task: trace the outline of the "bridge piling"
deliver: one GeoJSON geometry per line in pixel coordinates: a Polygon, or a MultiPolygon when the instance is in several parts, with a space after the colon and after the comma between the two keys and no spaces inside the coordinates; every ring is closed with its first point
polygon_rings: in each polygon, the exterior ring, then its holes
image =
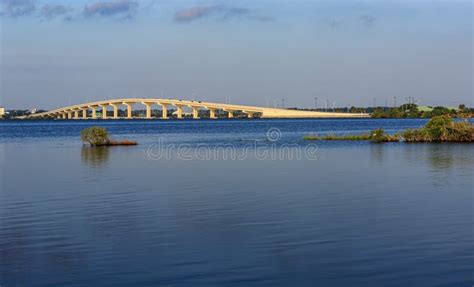
{"type": "Polygon", "coordinates": [[[127,119],[132,119],[132,105],[128,103],[123,103],[127,108],[127,119]]]}
{"type": "Polygon", "coordinates": [[[253,118],[254,114],[254,113],[246,111],[242,111],[243,113],[247,115],[248,118],[253,118]]]}
{"type": "Polygon", "coordinates": [[[183,107],[179,105],[175,106],[177,107],[177,117],[178,119],[182,119],[183,117],[183,107]]]}
{"type": "Polygon", "coordinates": [[[111,103],[110,106],[114,107],[113,108],[113,119],[118,119],[119,115],[118,117],[118,105],[116,104],[111,103]]]}
{"type": "Polygon", "coordinates": [[[216,112],[216,110],[212,108],[208,108],[209,110],[209,118],[212,119],[217,119],[216,112]]]}
{"type": "Polygon", "coordinates": [[[168,105],[167,105],[160,103],[159,103],[162,107],[162,119],[168,119],[168,105]]]}
{"type": "Polygon", "coordinates": [[[107,120],[107,106],[105,105],[101,105],[102,111],[102,118],[103,120],[107,120]]]}
{"type": "Polygon", "coordinates": [[[223,110],[228,113],[227,118],[231,119],[232,118],[234,117],[233,111],[232,110],[224,109],[223,110]]]}
{"type": "Polygon", "coordinates": [[[198,107],[192,106],[191,105],[192,111],[193,120],[194,119],[199,119],[199,111],[198,107]]]}
{"type": "Polygon", "coordinates": [[[152,115],[151,104],[143,102],[143,105],[147,106],[146,107],[146,119],[151,119],[152,117],[152,115]]]}

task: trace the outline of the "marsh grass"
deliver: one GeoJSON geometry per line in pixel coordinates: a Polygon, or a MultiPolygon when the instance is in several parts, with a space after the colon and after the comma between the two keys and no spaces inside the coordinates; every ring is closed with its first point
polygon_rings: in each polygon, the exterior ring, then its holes
{"type": "Polygon", "coordinates": [[[365,134],[353,135],[334,135],[334,134],[319,136],[305,136],[303,140],[320,140],[343,141],[370,141],[378,143],[387,142],[396,142],[400,141],[400,137],[397,135],[390,135],[386,133],[383,129],[377,129],[365,134]]]}
{"type": "Polygon", "coordinates": [[[328,134],[330,135],[325,135],[319,136],[315,135],[307,136],[304,137],[304,140],[325,140],[344,141],[362,141],[371,140],[371,136],[369,134],[351,135],[344,135],[328,134]]]}

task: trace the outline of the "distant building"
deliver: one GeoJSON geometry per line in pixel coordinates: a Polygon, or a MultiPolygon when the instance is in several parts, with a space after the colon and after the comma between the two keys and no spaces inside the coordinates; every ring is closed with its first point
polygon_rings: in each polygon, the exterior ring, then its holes
{"type": "Polygon", "coordinates": [[[32,115],[33,114],[36,114],[38,110],[35,108],[30,111],[32,115]]]}
{"type": "Polygon", "coordinates": [[[5,114],[5,108],[4,107],[0,107],[0,118],[4,116],[5,114]]]}

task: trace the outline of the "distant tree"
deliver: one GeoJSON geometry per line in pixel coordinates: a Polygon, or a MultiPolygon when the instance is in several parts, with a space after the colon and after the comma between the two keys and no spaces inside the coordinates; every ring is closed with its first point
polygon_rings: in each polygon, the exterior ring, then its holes
{"type": "Polygon", "coordinates": [[[443,115],[441,116],[437,116],[432,118],[426,125],[426,129],[430,135],[432,139],[436,141],[437,140],[445,133],[447,128],[450,123],[452,123],[452,119],[447,115],[443,115]]]}
{"type": "Polygon", "coordinates": [[[431,118],[432,116],[432,115],[431,111],[424,111],[422,112],[421,113],[421,118],[431,118]]]}
{"type": "Polygon", "coordinates": [[[374,112],[372,114],[372,118],[387,118],[389,116],[383,109],[379,107],[380,108],[376,108],[374,112]]]}
{"type": "Polygon", "coordinates": [[[407,117],[410,118],[418,118],[420,115],[420,111],[418,109],[417,105],[411,104],[408,111],[407,112],[407,117]]]}
{"type": "Polygon", "coordinates": [[[389,117],[392,118],[401,118],[402,116],[402,111],[401,113],[400,109],[396,108],[391,108],[393,109],[390,109],[389,113],[389,117]]]}
{"type": "Polygon", "coordinates": [[[364,109],[352,106],[349,111],[352,113],[361,113],[365,112],[364,109]]]}
{"type": "Polygon", "coordinates": [[[431,113],[432,113],[432,117],[440,116],[445,115],[450,113],[450,110],[447,108],[440,106],[436,106],[438,107],[434,107],[431,113]]]}

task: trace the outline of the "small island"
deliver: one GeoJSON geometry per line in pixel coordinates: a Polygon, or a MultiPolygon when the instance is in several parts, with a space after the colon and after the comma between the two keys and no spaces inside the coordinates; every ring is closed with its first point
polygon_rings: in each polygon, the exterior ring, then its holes
{"type": "Polygon", "coordinates": [[[332,140],[355,141],[370,141],[378,143],[389,142],[398,142],[415,143],[428,142],[439,143],[443,142],[460,143],[474,143],[474,125],[466,120],[460,121],[453,121],[453,119],[447,115],[433,117],[424,127],[416,129],[408,129],[394,135],[387,134],[383,129],[378,129],[365,134],[355,135],[344,135],[340,136],[336,135],[312,136],[305,136],[304,140],[332,140]]]}
{"type": "Polygon", "coordinates": [[[119,141],[110,139],[109,134],[107,129],[100,127],[90,127],[85,129],[81,133],[81,137],[82,141],[88,144],[93,147],[116,146],[134,146],[139,144],[135,141],[127,140],[123,140],[119,141]]]}

